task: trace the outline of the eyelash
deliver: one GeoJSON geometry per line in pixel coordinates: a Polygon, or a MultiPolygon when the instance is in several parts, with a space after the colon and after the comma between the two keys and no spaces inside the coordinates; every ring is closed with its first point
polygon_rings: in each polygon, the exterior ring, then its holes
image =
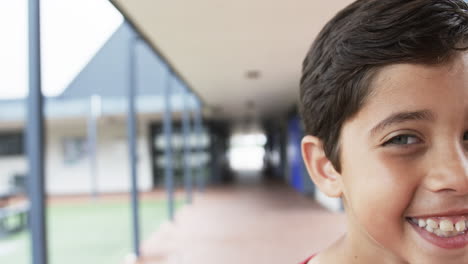
{"type": "Polygon", "coordinates": [[[402,134],[393,137],[387,141],[383,143],[383,146],[392,145],[401,146],[405,146],[420,143],[421,140],[416,136],[415,135],[407,134],[402,134]],[[406,138],[406,142],[407,142],[409,138],[415,138],[420,142],[412,143],[395,143],[395,140],[401,140],[402,138],[406,138]]]}
{"type": "MultiPolygon", "coordinates": [[[[422,140],[418,137],[414,135],[410,134],[402,134],[393,137],[387,141],[382,144],[382,146],[392,145],[399,146],[406,146],[420,143],[422,140]],[[406,138],[408,141],[408,138],[416,138],[418,142],[414,143],[397,143],[393,142],[397,139],[400,139],[401,141],[401,138],[406,138]]],[[[465,132],[463,135],[463,141],[468,141],[468,132],[465,132]]]]}

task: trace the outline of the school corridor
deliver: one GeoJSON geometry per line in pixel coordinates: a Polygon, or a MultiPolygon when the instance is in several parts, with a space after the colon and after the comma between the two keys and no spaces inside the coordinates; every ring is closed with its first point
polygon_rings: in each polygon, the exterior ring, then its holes
{"type": "Polygon", "coordinates": [[[334,213],[325,209],[315,201],[298,193],[283,183],[274,181],[263,181],[259,179],[246,179],[235,184],[208,189],[204,194],[199,197],[193,205],[182,208],[176,215],[175,220],[172,224],[165,224],[147,240],[142,243],[142,258],[138,264],[174,263],[181,264],[232,264],[245,263],[268,264],[298,263],[309,255],[320,251],[345,232],[344,213],[334,213]]]}
{"type": "Polygon", "coordinates": [[[80,264],[84,263],[167,264],[255,263],[259,264],[296,263],[321,250],[345,231],[341,200],[325,197],[310,180],[302,161],[300,142],[305,133],[298,112],[299,83],[302,61],[312,41],[326,22],[352,0],[282,1],[255,0],[223,1],[208,0],[190,1],[62,0],[58,1],[19,0],[0,2],[0,30],[6,38],[0,53],[0,83],[0,252],[0,263],[29,264],[80,264]]]}

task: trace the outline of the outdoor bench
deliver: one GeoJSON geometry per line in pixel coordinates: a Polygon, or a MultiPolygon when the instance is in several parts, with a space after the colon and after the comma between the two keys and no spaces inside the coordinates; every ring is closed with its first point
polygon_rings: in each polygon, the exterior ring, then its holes
{"type": "Polygon", "coordinates": [[[24,202],[15,203],[4,207],[0,207],[0,237],[8,235],[22,230],[27,227],[28,222],[27,220],[30,207],[28,202],[24,201],[24,202]]]}

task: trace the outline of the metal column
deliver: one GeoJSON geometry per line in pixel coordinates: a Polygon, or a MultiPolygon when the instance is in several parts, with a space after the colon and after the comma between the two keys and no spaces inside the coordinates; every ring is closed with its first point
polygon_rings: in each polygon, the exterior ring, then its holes
{"type": "Polygon", "coordinates": [[[48,260],[47,244],[46,215],[44,179],[45,172],[44,163],[44,126],[43,103],[43,98],[41,90],[41,59],[40,54],[41,50],[40,43],[40,0],[29,0],[28,12],[29,16],[29,88],[26,129],[26,133],[28,164],[28,193],[31,206],[30,210],[30,223],[32,250],[32,264],[47,264],[48,260]]]}
{"type": "MultiPolygon", "coordinates": [[[[204,152],[203,145],[203,139],[202,118],[202,106],[200,102],[198,100],[195,112],[195,130],[197,135],[198,143],[197,141],[198,148],[197,153],[198,151],[198,156],[201,157],[204,152]]],[[[198,188],[200,192],[204,192],[205,186],[205,176],[203,170],[203,166],[199,160],[199,165],[197,178],[197,182],[198,188]]]]}
{"type": "Polygon", "coordinates": [[[129,150],[129,156],[131,179],[131,200],[132,210],[133,238],[134,254],[138,259],[140,256],[140,239],[139,212],[138,189],[137,166],[137,147],[136,140],[137,136],[136,129],[136,110],[135,106],[136,82],[136,46],[138,39],[133,37],[130,42],[129,49],[130,64],[129,71],[128,108],[127,130],[129,150]]]}
{"type": "Polygon", "coordinates": [[[164,89],[165,107],[163,126],[164,134],[166,143],[165,152],[165,185],[167,193],[168,205],[168,215],[170,220],[173,221],[174,219],[174,180],[173,161],[172,138],[172,118],[171,95],[171,87],[173,75],[171,70],[169,70],[167,78],[167,83],[164,89]]]}
{"type": "Polygon", "coordinates": [[[183,135],[184,157],[184,180],[186,192],[186,200],[188,204],[192,204],[192,179],[191,154],[191,144],[190,137],[191,139],[190,126],[189,103],[189,98],[190,94],[188,90],[184,87],[181,94],[183,98],[182,97],[183,102],[182,123],[183,135]]]}
{"type": "Polygon", "coordinates": [[[98,177],[97,158],[97,152],[98,130],[98,118],[101,113],[101,97],[98,95],[92,95],[90,99],[90,108],[88,118],[87,132],[88,134],[88,142],[90,174],[90,192],[93,198],[97,198],[98,194],[98,186],[97,181],[98,177]]]}

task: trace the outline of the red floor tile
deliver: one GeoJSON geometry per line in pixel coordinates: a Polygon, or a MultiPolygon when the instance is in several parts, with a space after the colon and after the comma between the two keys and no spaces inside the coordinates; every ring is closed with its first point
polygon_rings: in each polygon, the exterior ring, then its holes
{"type": "Polygon", "coordinates": [[[138,263],[145,264],[161,263],[188,264],[238,264],[242,263],[273,264],[298,263],[309,255],[320,251],[341,235],[345,231],[344,215],[329,212],[321,207],[313,200],[297,193],[288,186],[279,184],[232,185],[233,186],[207,190],[204,194],[196,194],[194,204],[190,206],[186,206],[177,213],[175,223],[165,225],[149,239],[143,243],[142,249],[143,259],[138,263]]]}

